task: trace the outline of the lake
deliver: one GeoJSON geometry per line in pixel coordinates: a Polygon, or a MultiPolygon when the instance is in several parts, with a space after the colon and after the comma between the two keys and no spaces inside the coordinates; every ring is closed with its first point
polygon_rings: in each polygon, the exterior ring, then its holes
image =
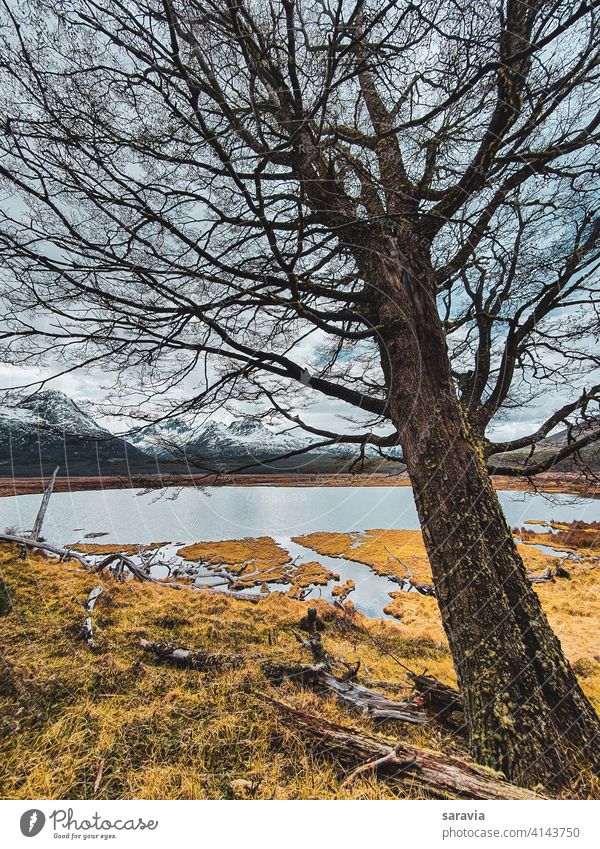
{"type": "MultiPolygon", "coordinates": [[[[272,536],[300,562],[315,559],[339,574],[342,581],[352,577],[358,587],[350,597],[358,609],[370,616],[382,616],[382,607],[389,602],[389,592],[399,590],[398,586],[372,572],[368,567],[346,560],[319,555],[291,541],[291,537],[318,531],[361,531],[374,528],[395,529],[419,529],[411,487],[261,487],[220,487],[169,489],[163,491],[117,490],[56,493],[51,498],[44,526],[44,536],[50,542],[69,544],[83,541],[86,534],[100,533],[99,543],[149,543],[166,541],[179,544],[266,535],[272,536]]],[[[600,501],[571,495],[502,491],[499,496],[510,526],[521,526],[532,520],[570,521],[580,519],[588,522],[600,520],[600,501]]],[[[31,528],[40,503],[41,495],[23,495],[0,498],[0,527],[25,532],[31,528]]],[[[313,590],[313,596],[331,599],[332,584],[313,590]]],[[[200,569],[199,578],[209,583],[215,580],[200,569]]],[[[171,545],[164,550],[170,557],[176,549],[171,545]]]]}

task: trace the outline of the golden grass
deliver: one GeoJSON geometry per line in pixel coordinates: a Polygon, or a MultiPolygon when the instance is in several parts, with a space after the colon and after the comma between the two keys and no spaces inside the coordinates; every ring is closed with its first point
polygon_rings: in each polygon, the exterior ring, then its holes
{"type": "Polygon", "coordinates": [[[68,546],[71,550],[90,555],[108,555],[118,553],[122,553],[128,555],[134,555],[144,551],[148,551],[160,548],[167,544],[166,542],[158,542],[147,544],[130,544],[122,545],[107,543],[79,543],[68,546]]]}
{"type": "Polygon", "coordinates": [[[556,532],[538,532],[523,528],[518,532],[523,541],[544,544],[561,551],[574,551],[593,562],[598,562],[598,552],[600,548],[600,522],[587,523],[577,520],[569,523],[559,522],[534,521],[527,524],[535,524],[553,529],[556,532]]]}
{"type": "MultiPolygon", "coordinates": [[[[1,545],[0,570],[12,598],[13,610],[0,618],[0,643],[3,663],[0,690],[0,797],[21,799],[38,798],[259,798],[263,799],[394,798],[407,795],[370,776],[343,788],[344,771],[331,759],[316,754],[313,744],[302,739],[262,697],[268,692],[329,719],[373,732],[371,720],[342,708],[334,699],[318,696],[290,682],[274,691],[253,654],[276,663],[309,660],[292,633],[310,606],[275,592],[255,605],[202,592],[174,591],[158,584],[118,583],[108,576],[99,577],[33,554],[22,561],[15,546],[1,545]],[[244,653],[250,657],[241,668],[205,673],[159,665],[137,645],[140,638],[183,645],[196,650],[244,653]],[[83,611],[72,599],[83,599],[101,581],[105,589],[94,610],[96,649],[90,650],[80,636],[83,611]]],[[[367,620],[346,601],[346,616],[322,601],[312,602],[328,625],[322,639],[331,654],[351,662],[359,659],[370,680],[387,681],[395,698],[411,692],[405,672],[392,655],[415,671],[426,670],[446,683],[455,684],[452,662],[433,598],[398,592],[390,603],[401,620],[367,620]]],[[[600,656],[596,653],[600,619],[598,571],[573,569],[573,579],[535,587],[589,698],[600,709],[600,656]]],[[[450,752],[462,752],[462,745],[434,727],[393,726],[385,730],[412,743],[450,752]]]]}
{"type": "Polygon", "coordinates": [[[212,542],[201,542],[179,549],[178,554],[188,560],[200,560],[209,568],[227,567],[227,571],[237,577],[236,588],[246,588],[271,583],[291,584],[290,593],[291,597],[297,597],[301,589],[316,585],[324,586],[332,580],[339,580],[339,575],[332,572],[316,561],[305,562],[297,565],[292,563],[289,553],[270,537],[269,536],[212,542]]]}
{"type": "Polygon", "coordinates": [[[317,561],[309,561],[299,564],[288,572],[288,577],[293,586],[301,588],[307,588],[314,585],[325,586],[332,580],[339,580],[339,574],[332,572],[317,561]]]}
{"type": "Polygon", "coordinates": [[[249,568],[257,568],[264,569],[277,566],[283,566],[291,561],[289,553],[285,550],[269,536],[211,542],[199,542],[179,549],[178,554],[186,560],[202,560],[208,565],[222,564],[237,568],[235,575],[249,568]]]}
{"type": "MultiPolygon", "coordinates": [[[[545,583],[533,585],[541,601],[551,626],[559,638],[569,660],[586,670],[584,689],[597,708],[600,709],[600,644],[598,638],[600,631],[600,575],[598,571],[571,569],[572,579],[557,579],[555,583],[545,583]]],[[[396,617],[414,637],[426,639],[441,646],[447,645],[436,601],[432,598],[421,596],[415,593],[396,592],[391,594],[393,601],[383,609],[387,614],[396,617]]]]}
{"type": "Polygon", "coordinates": [[[364,532],[348,533],[318,532],[294,538],[294,541],[323,555],[340,556],[346,559],[368,565],[375,573],[384,576],[392,574],[405,579],[408,575],[407,569],[399,560],[403,561],[418,581],[430,582],[432,580],[430,567],[420,531],[372,529],[364,532]]]}
{"type": "MultiPolygon", "coordinates": [[[[358,532],[350,533],[318,532],[295,538],[294,541],[323,555],[337,556],[369,566],[376,574],[384,576],[393,575],[403,578],[409,577],[409,569],[416,582],[432,583],[432,575],[421,532],[417,531],[372,529],[362,533],[358,532]]],[[[528,568],[534,571],[542,570],[555,563],[555,559],[530,545],[518,545],[517,547],[528,568]]],[[[541,535],[533,534],[536,538],[541,535]]]]}
{"type": "MultiPolygon", "coordinates": [[[[404,794],[370,777],[342,789],[343,771],[282,722],[278,713],[261,697],[271,686],[253,659],[239,669],[206,673],[158,665],[137,646],[140,638],[188,646],[193,649],[256,654],[279,663],[310,660],[291,633],[309,607],[276,592],[256,605],[199,592],[171,590],[158,584],[118,583],[105,575],[100,579],[105,589],[94,610],[96,649],[90,650],[80,636],[83,610],[70,599],[85,599],[100,578],[34,555],[20,561],[16,547],[0,546],[0,569],[11,595],[14,611],[0,618],[3,671],[0,686],[0,796],[4,798],[174,798],[224,798],[239,795],[255,798],[393,798],[404,794]],[[232,784],[243,778],[249,785],[232,784]]],[[[351,662],[359,658],[372,676],[410,692],[404,670],[372,641],[372,635],[394,655],[451,683],[454,679],[448,651],[428,643],[417,643],[392,622],[372,621],[353,613],[360,630],[348,629],[341,615],[324,602],[313,602],[329,623],[323,639],[330,652],[351,662]]],[[[371,721],[340,708],[337,702],[289,684],[272,692],[291,703],[335,721],[374,731],[371,721]]],[[[434,729],[402,728],[402,736],[418,744],[455,750],[457,744],[434,729]]]]}
{"type": "Polygon", "coordinates": [[[401,591],[390,593],[392,600],[384,609],[385,613],[398,619],[401,623],[411,634],[414,639],[427,641],[440,647],[447,647],[447,641],[440,617],[436,599],[430,596],[426,596],[413,592],[408,593],[401,591]]]}
{"type": "Polygon", "coordinates": [[[348,579],[344,584],[339,584],[332,588],[332,596],[340,600],[344,600],[350,593],[354,591],[356,586],[354,581],[352,579],[348,579]]]}
{"type": "MultiPolygon", "coordinates": [[[[592,560],[588,557],[581,565],[566,563],[572,579],[557,578],[555,583],[533,585],[546,611],[551,625],[560,639],[568,658],[586,670],[585,678],[582,682],[585,692],[600,710],[600,570],[589,566],[593,563],[598,564],[597,557],[592,560]]],[[[431,581],[431,574],[420,532],[402,531],[370,530],[363,533],[337,533],[319,532],[296,538],[297,542],[324,555],[339,556],[368,565],[377,574],[386,575],[392,573],[406,578],[406,569],[394,558],[400,558],[412,571],[416,580],[431,581]]],[[[423,640],[434,646],[448,648],[436,600],[416,593],[394,592],[383,612],[398,619],[406,635],[418,641],[423,640]]],[[[557,558],[547,555],[532,545],[520,543],[517,548],[529,570],[535,574],[558,564],[557,558]]],[[[562,526],[573,537],[573,524],[580,533],[598,533],[598,526],[578,522],[562,526]]],[[[532,533],[532,541],[543,543],[545,534],[532,533]]],[[[584,555],[591,555],[590,548],[578,549],[584,555]]]]}

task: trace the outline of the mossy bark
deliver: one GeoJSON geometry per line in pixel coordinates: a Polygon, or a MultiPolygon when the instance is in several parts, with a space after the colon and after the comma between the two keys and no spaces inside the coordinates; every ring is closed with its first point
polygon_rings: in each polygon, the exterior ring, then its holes
{"type": "Polygon", "coordinates": [[[405,453],[444,626],[450,645],[464,702],[472,754],[478,762],[500,770],[512,780],[528,786],[540,783],[554,787],[569,782],[582,768],[600,772],[600,721],[581,689],[529,581],[488,474],[481,439],[474,434],[454,390],[443,329],[425,265],[420,274],[408,273],[402,255],[379,261],[379,319],[388,329],[381,337],[381,352],[389,390],[389,407],[405,453]]]}
{"type": "Polygon", "coordinates": [[[12,611],[12,603],[9,590],[7,585],[2,577],[0,577],[0,616],[8,614],[12,611]]]}

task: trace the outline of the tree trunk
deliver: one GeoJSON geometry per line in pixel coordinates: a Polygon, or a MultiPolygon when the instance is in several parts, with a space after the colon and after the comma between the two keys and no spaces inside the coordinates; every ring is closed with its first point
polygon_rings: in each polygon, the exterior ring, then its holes
{"type": "Polygon", "coordinates": [[[507,777],[523,785],[562,786],[584,768],[600,772],[600,721],[581,689],[529,581],[488,474],[481,440],[472,432],[454,390],[442,325],[437,312],[430,271],[423,261],[417,274],[408,272],[405,258],[392,248],[388,257],[371,262],[371,272],[377,274],[379,321],[388,328],[381,340],[382,362],[389,389],[390,415],[400,434],[434,580],[443,623],[449,641],[463,699],[472,754],[478,762],[504,772],[507,777]]]}

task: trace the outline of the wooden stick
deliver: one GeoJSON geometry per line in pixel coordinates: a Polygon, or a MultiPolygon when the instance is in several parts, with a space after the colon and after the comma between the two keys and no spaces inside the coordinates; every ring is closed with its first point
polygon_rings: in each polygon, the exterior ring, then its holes
{"type": "Polygon", "coordinates": [[[84,621],[83,630],[87,643],[89,647],[94,647],[94,642],[92,620],[92,615],[97,600],[103,591],[103,587],[100,584],[90,591],[87,601],[83,603],[85,610],[89,614],[84,621]]]}
{"type": "Polygon", "coordinates": [[[57,465],[43,495],[41,504],[35,520],[31,536],[36,541],[40,539],[43,524],[50,498],[52,494],[59,468],[57,465]]]}

